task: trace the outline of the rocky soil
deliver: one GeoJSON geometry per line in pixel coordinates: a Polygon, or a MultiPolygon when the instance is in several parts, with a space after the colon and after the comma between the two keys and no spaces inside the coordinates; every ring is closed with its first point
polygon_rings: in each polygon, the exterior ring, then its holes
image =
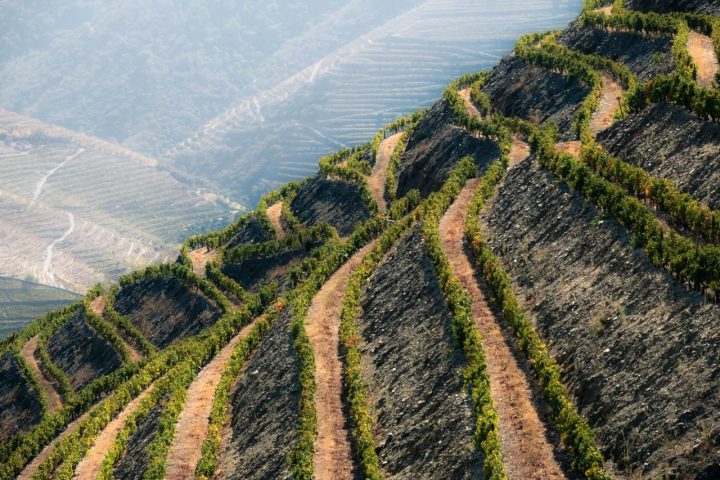
{"type": "Polygon", "coordinates": [[[643,11],[652,11],[664,13],[671,12],[690,12],[707,13],[715,15],[720,14],[720,1],[716,0],[675,0],[671,1],[663,0],[629,0],[627,7],[633,9],[643,11]]]}
{"type": "Polygon", "coordinates": [[[297,361],[289,329],[290,315],[286,310],[280,316],[247,364],[231,400],[231,424],[225,429],[222,450],[216,477],[226,479],[273,479],[288,478],[288,466],[287,457],[296,442],[299,394],[297,361]]]}
{"type": "Polygon", "coordinates": [[[179,280],[173,277],[160,277],[147,280],[141,280],[121,290],[116,297],[114,307],[120,314],[129,316],[134,325],[158,348],[163,348],[175,341],[195,334],[216,322],[221,316],[220,310],[198,291],[191,290],[179,280]]]}
{"type": "Polygon", "coordinates": [[[398,197],[402,196],[412,189],[419,189],[423,197],[439,189],[447,178],[452,168],[459,159],[467,155],[473,156],[479,166],[485,166],[500,155],[496,145],[491,142],[473,137],[463,129],[452,125],[453,113],[443,100],[434,105],[408,138],[406,149],[402,156],[397,176],[398,180],[398,197]]]}
{"type": "Polygon", "coordinates": [[[97,378],[107,374],[122,366],[122,357],[105,338],[101,337],[87,322],[83,313],[79,312],[68,320],[47,342],[47,350],[50,357],[67,375],[73,388],[78,391],[97,378]]]}
{"type": "Polygon", "coordinates": [[[227,244],[225,248],[232,248],[241,245],[248,244],[259,243],[271,240],[271,237],[254,214],[251,219],[239,230],[227,244]]]}
{"type": "Polygon", "coordinates": [[[222,271],[229,277],[236,281],[244,288],[248,290],[256,290],[261,286],[272,281],[277,281],[282,291],[289,287],[285,281],[291,267],[300,263],[302,259],[309,250],[299,249],[279,253],[271,256],[259,258],[251,258],[239,263],[227,263],[222,265],[222,271]]]}
{"type": "Polygon", "coordinates": [[[646,80],[654,76],[671,73],[676,66],[671,52],[672,44],[672,38],[667,36],[648,36],[633,32],[609,31],[591,26],[585,26],[580,22],[575,22],[562,32],[558,38],[558,42],[572,49],[585,53],[603,56],[625,65],[642,80],[646,80]]]}
{"type": "Polygon", "coordinates": [[[319,174],[314,177],[302,186],[290,206],[291,210],[303,224],[311,226],[321,223],[327,223],[336,228],[341,236],[346,236],[350,234],[357,223],[369,218],[369,213],[365,204],[356,187],[350,183],[343,180],[330,180],[319,174]]]}
{"type": "Polygon", "coordinates": [[[161,399],[153,409],[139,422],[135,431],[130,437],[127,443],[128,447],[114,467],[113,472],[115,478],[122,479],[142,479],[146,470],[148,465],[149,455],[146,449],[149,443],[153,441],[158,431],[160,417],[168,399],[161,399]]]}
{"type": "Polygon", "coordinates": [[[37,393],[30,386],[23,376],[22,372],[11,354],[7,353],[0,360],[0,408],[0,442],[5,442],[18,432],[26,430],[40,421],[41,407],[37,393]]]}
{"type": "Polygon", "coordinates": [[[609,152],[620,157],[627,162],[641,167],[653,175],[671,180],[678,188],[715,209],[720,209],[720,125],[714,122],[704,120],[678,106],[670,104],[655,104],[636,114],[631,115],[599,135],[598,140],[609,152]]]}
{"type": "Polygon", "coordinates": [[[376,419],[376,445],[382,468],[387,478],[404,479],[451,479],[482,478],[482,457],[473,449],[472,438],[474,419],[469,399],[463,387],[462,369],[465,364],[462,353],[454,341],[449,328],[451,320],[420,234],[416,232],[401,241],[371,278],[362,300],[363,315],[358,319],[364,343],[364,377],[369,384],[370,396],[376,419]]]}
{"type": "Polygon", "coordinates": [[[517,58],[509,57],[503,59],[486,80],[483,90],[489,96],[494,107],[502,114],[508,116],[517,116],[524,119],[540,123],[549,120],[558,124],[561,140],[570,140],[576,137],[573,127],[575,113],[590,90],[575,80],[570,80],[558,73],[553,72],[528,64],[517,58]]]}
{"type": "Polygon", "coordinates": [[[625,229],[596,210],[566,188],[558,185],[550,174],[536,170],[530,160],[510,171],[497,196],[482,216],[492,245],[515,282],[515,289],[553,355],[560,361],[567,384],[580,410],[594,428],[605,455],[617,466],[658,479],[668,467],[680,478],[716,478],[720,463],[720,368],[720,306],[709,304],[699,295],[650,262],[643,252],[632,247],[630,238],[625,229]]]}

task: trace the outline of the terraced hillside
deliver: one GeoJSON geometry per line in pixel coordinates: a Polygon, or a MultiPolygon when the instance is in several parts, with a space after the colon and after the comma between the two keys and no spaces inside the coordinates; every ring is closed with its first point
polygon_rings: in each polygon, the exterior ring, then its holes
{"type": "Polygon", "coordinates": [[[254,210],[222,230],[193,236],[184,241],[178,260],[127,274],[112,288],[93,287],[81,302],[49,314],[0,343],[0,406],[3,442],[0,452],[0,478],[120,478],[379,479],[383,478],[590,479],[648,478],[710,480],[720,477],[720,303],[720,213],[710,204],[714,192],[701,180],[717,172],[702,157],[720,142],[717,132],[719,90],[700,86],[687,42],[690,26],[715,25],[711,17],[647,15],[589,0],[579,19],[564,31],[524,36],[495,70],[465,75],[451,83],[434,107],[388,124],[367,144],[320,158],[318,174],[265,195],[254,210]],[[626,64],[573,46],[566,39],[593,29],[630,30],[642,24],[634,43],[668,37],[676,69],[643,80],[626,64]],[[696,178],[686,172],[702,166],[709,173],[696,178]]]}

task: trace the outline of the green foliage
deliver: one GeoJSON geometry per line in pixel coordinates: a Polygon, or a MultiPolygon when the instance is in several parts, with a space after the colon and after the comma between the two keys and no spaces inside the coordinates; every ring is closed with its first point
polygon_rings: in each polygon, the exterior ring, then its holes
{"type": "Polygon", "coordinates": [[[327,177],[338,177],[356,186],[367,208],[371,215],[378,214],[379,208],[370,191],[367,182],[366,175],[370,173],[365,170],[361,171],[350,166],[342,166],[337,164],[343,152],[342,150],[340,153],[320,159],[320,172],[327,177]]]}
{"type": "Polygon", "coordinates": [[[103,293],[102,286],[98,284],[88,292],[83,301],[83,313],[88,324],[103,338],[109,342],[112,346],[120,355],[124,363],[131,362],[130,354],[125,344],[112,324],[107,321],[101,316],[95,314],[92,310],[90,305],[91,301],[99,296],[103,293]]]}
{"type": "Polygon", "coordinates": [[[378,150],[380,145],[384,139],[402,130],[416,125],[428,111],[425,108],[424,110],[420,110],[404,117],[402,117],[389,124],[377,132],[370,143],[370,147],[372,152],[373,158],[377,157],[378,150]]]}
{"type": "Polygon", "coordinates": [[[105,299],[104,316],[110,322],[118,329],[125,334],[125,338],[130,339],[137,349],[146,356],[154,355],[157,351],[156,347],[151,343],[146,338],[135,326],[127,316],[122,316],[114,309],[114,302],[119,289],[117,285],[112,285],[106,295],[105,299]]]}
{"type": "Polygon", "coordinates": [[[19,368],[24,379],[29,383],[32,390],[36,393],[40,406],[40,412],[41,418],[45,418],[49,413],[49,409],[48,398],[46,393],[42,386],[39,378],[27,362],[20,352],[17,351],[13,353],[14,359],[19,368]]]}
{"type": "Polygon", "coordinates": [[[603,470],[603,457],[595,445],[592,432],[587,423],[578,413],[561,382],[561,372],[556,362],[549,354],[546,347],[520,307],[513,292],[510,279],[499,260],[493,253],[482,235],[479,215],[485,203],[493,193],[497,184],[503,173],[502,164],[494,164],[476,188],[469,210],[465,228],[465,234],[486,283],[490,289],[496,302],[502,309],[502,318],[514,331],[518,347],[528,359],[539,379],[544,395],[553,412],[556,427],[561,435],[561,439],[572,455],[573,467],[590,480],[606,480],[610,478],[603,470]]]}

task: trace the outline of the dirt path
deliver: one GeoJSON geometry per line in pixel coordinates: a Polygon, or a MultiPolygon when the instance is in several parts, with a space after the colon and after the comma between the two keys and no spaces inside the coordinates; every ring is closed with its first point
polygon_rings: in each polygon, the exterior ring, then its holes
{"type": "Polygon", "coordinates": [[[79,426],[88,416],[92,410],[90,410],[82,415],[72,422],[52,441],[25,467],[19,475],[16,480],[30,480],[37,473],[40,466],[50,455],[54,450],[57,444],[71,434],[76,431],[79,426]]]}
{"type": "Polygon", "coordinates": [[[518,136],[513,135],[512,142],[511,150],[509,156],[509,167],[513,167],[521,162],[527,158],[530,154],[530,148],[528,144],[524,141],[517,137],[518,136]]]}
{"type": "Polygon", "coordinates": [[[403,133],[399,132],[384,139],[380,144],[375,161],[375,165],[371,174],[368,180],[368,186],[373,197],[377,203],[381,211],[385,211],[387,208],[385,197],[385,184],[389,163],[393,153],[403,133]]]}
{"type": "Polygon", "coordinates": [[[607,74],[602,73],[603,88],[598,109],[593,113],[590,124],[591,132],[595,135],[606,129],[612,125],[615,113],[619,107],[619,101],[624,93],[623,87],[607,74]]]}
{"type": "Polygon", "coordinates": [[[48,400],[48,408],[51,413],[59,410],[62,406],[61,397],[55,389],[53,385],[44,374],[40,368],[37,360],[35,356],[38,346],[39,336],[37,335],[26,342],[22,348],[20,353],[27,363],[37,376],[39,378],[41,386],[45,393],[48,400]]]}
{"type": "Polygon", "coordinates": [[[203,277],[205,276],[205,266],[208,262],[213,260],[217,255],[217,251],[213,250],[209,250],[205,247],[200,247],[200,248],[193,250],[188,253],[188,257],[190,258],[193,272],[197,275],[203,277]]]}
{"type": "Polygon", "coordinates": [[[125,407],[111,422],[107,424],[85,456],[77,466],[73,478],[76,479],[89,480],[97,478],[102,462],[109,451],[113,446],[115,440],[119,432],[124,426],[126,421],[137,409],[143,400],[153,389],[155,384],[153,384],[142,392],[125,407]]]}
{"type": "Polygon", "coordinates": [[[283,202],[277,202],[267,208],[266,212],[269,218],[278,239],[281,239],[285,237],[286,233],[283,228],[281,218],[283,202]]]}
{"type": "MultiPolygon", "coordinates": [[[[129,342],[118,331],[118,336],[125,346],[129,354],[131,361],[136,362],[143,359],[143,355],[129,342]]],[[[90,304],[90,308],[93,313],[101,317],[103,316],[105,305],[105,298],[103,295],[99,295],[99,296],[93,299],[90,304]]]]}
{"type": "Polygon", "coordinates": [[[480,117],[482,116],[480,112],[476,107],[472,101],[470,92],[472,88],[468,87],[458,91],[459,94],[463,99],[465,101],[466,107],[469,113],[474,116],[480,117]]]}
{"type": "Polygon", "coordinates": [[[717,73],[720,67],[712,39],[694,31],[690,31],[687,44],[688,51],[697,67],[697,81],[699,85],[704,88],[712,88],[717,73]]]}
{"type": "Polygon", "coordinates": [[[605,15],[610,16],[612,15],[612,4],[599,8],[595,9],[594,12],[599,13],[601,13],[605,15]]]}
{"type": "Polygon", "coordinates": [[[464,226],[468,206],[479,180],[475,179],[467,183],[459,196],[441,220],[440,231],[443,247],[453,270],[469,293],[472,301],[472,311],[476,327],[482,335],[490,380],[491,393],[499,416],[499,427],[502,453],[510,479],[537,480],[562,479],[566,478],[554,457],[553,445],[547,440],[545,428],[532,402],[532,395],[525,373],[518,365],[495,316],[489,308],[485,294],[480,288],[471,262],[464,247],[464,226]]]}
{"type": "Polygon", "coordinates": [[[558,142],[555,147],[562,152],[570,154],[576,158],[580,158],[580,153],[582,146],[580,141],[569,141],[565,142],[558,142]]]}
{"type": "Polygon", "coordinates": [[[313,299],[308,314],[307,332],[314,351],[316,370],[315,375],[317,390],[315,394],[318,425],[318,433],[315,445],[314,460],[314,477],[318,480],[331,480],[352,479],[354,474],[354,465],[350,440],[350,429],[344,411],[342,395],[342,362],[339,349],[339,333],[341,305],[352,268],[359,264],[376,242],[372,242],[354,255],[330,277],[313,299]]]}
{"type": "Polygon", "coordinates": [[[180,479],[194,479],[194,473],[201,456],[201,447],[207,435],[210,415],[216,389],[219,383],[224,369],[231,357],[235,346],[250,333],[257,320],[257,319],[242,328],[238,334],[201,370],[188,389],[184,407],[176,424],[173,442],[167,457],[167,469],[166,478],[175,480],[180,479]]]}

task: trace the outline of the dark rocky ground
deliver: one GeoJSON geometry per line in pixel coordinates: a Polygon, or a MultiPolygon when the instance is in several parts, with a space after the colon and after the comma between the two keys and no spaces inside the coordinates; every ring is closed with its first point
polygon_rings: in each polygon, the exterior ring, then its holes
{"type": "Polygon", "coordinates": [[[271,240],[272,238],[264,228],[262,224],[254,214],[251,219],[239,230],[227,244],[225,248],[231,248],[247,244],[259,243],[271,240]]]}
{"type": "Polygon", "coordinates": [[[139,422],[135,431],[130,437],[127,443],[128,447],[116,464],[113,469],[114,478],[121,479],[142,479],[148,466],[149,454],[146,449],[149,443],[153,441],[158,432],[160,417],[167,402],[167,398],[162,398],[150,411],[147,416],[139,422]]]}
{"type": "Polygon", "coordinates": [[[575,80],[570,80],[562,75],[526,63],[514,57],[508,57],[503,59],[486,80],[483,90],[489,96],[494,107],[503,115],[514,116],[540,123],[549,120],[557,123],[562,140],[576,139],[576,133],[573,128],[574,116],[576,111],[590,90],[575,80]]]}
{"type": "Polygon", "coordinates": [[[629,0],[627,8],[643,11],[653,11],[662,13],[673,12],[688,12],[709,13],[715,15],[720,14],[720,1],[716,0],[674,0],[670,1],[666,0],[629,0]]]}
{"type": "Polygon", "coordinates": [[[18,432],[26,430],[40,421],[41,407],[38,395],[26,380],[11,353],[7,353],[0,360],[0,408],[0,442],[5,442],[18,432]]]}
{"type": "Polygon", "coordinates": [[[274,281],[278,282],[281,291],[289,287],[286,282],[289,271],[291,267],[300,263],[309,250],[299,249],[279,253],[271,256],[258,258],[251,258],[239,263],[226,263],[222,265],[222,271],[229,277],[236,281],[245,289],[254,291],[264,284],[274,281]]]}
{"type": "Polygon", "coordinates": [[[572,49],[588,54],[600,55],[625,65],[642,80],[646,80],[654,76],[672,73],[675,67],[675,62],[671,52],[672,44],[672,37],[655,35],[651,36],[633,32],[609,31],[591,26],[586,26],[578,21],[572,24],[559,35],[558,42],[572,49]]]}
{"type": "Polygon", "coordinates": [[[97,378],[107,374],[122,366],[122,357],[105,338],[101,337],[87,322],[82,311],[73,316],[52,336],[47,340],[47,350],[50,357],[67,375],[74,389],[78,391],[97,378]]]}
{"type": "Polygon", "coordinates": [[[465,365],[463,356],[454,341],[449,328],[451,320],[420,234],[416,232],[401,241],[371,278],[362,299],[363,315],[358,319],[363,340],[364,379],[368,382],[372,407],[376,416],[376,441],[379,458],[386,478],[405,479],[459,479],[482,478],[482,457],[474,449],[472,442],[474,419],[468,396],[464,390],[461,370],[465,365]]]}
{"type": "Polygon", "coordinates": [[[474,137],[461,128],[452,125],[453,113],[443,100],[434,105],[408,138],[407,147],[401,159],[397,174],[398,182],[397,196],[401,197],[413,189],[418,189],[423,197],[441,188],[452,168],[460,158],[469,155],[475,158],[479,167],[485,167],[493,160],[499,157],[499,148],[492,142],[474,137]]]}
{"type": "Polygon", "coordinates": [[[174,277],[160,277],[147,280],[142,280],[120,290],[115,301],[114,308],[122,315],[127,315],[143,335],[158,348],[163,348],[178,340],[195,334],[216,322],[221,317],[221,311],[200,292],[191,289],[174,277]]]}
{"type": "Polygon", "coordinates": [[[287,456],[297,441],[298,409],[299,394],[297,361],[289,329],[290,315],[286,310],[271,328],[246,366],[231,401],[231,424],[226,434],[229,441],[226,449],[221,453],[219,463],[219,477],[229,479],[266,480],[288,478],[288,467],[287,456]]]}
{"type": "Polygon", "coordinates": [[[714,209],[720,208],[720,125],[714,122],[704,120],[680,107],[670,104],[656,104],[615,124],[597,137],[598,141],[611,153],[618,156],[627,162],[641,167],[653,175],[671,180],[678,188],[714,209]]]}
{"type": "Polygon", "coordinates": [[[334,180],[326,179],[323,175],[318,174],[302,186],[290,206],[291,210],[302,223],[309,226],[326,223],[336,228],[341,236],[347,236],[352,232],[357,223],[369,218],[369,213],[365,204],[356,187],[350,183],[343,180],[334,180]]]}
{"type": "Polygon", "coordinates": [[[667,467],[680,479],[717,479],[720,458],[720,306],[706,303],[702,297],[651,263],[643,252],[632,247],[626,229],[609,219],[566,188],[558,185],[553,177],[527,161],[510,171],[497,196],[482,215],[490,241],[515,283],[515,289],[553,355],[559,360],[564,372],[564,379],[580,410],[594,428],[604,453],[615,465],[641,472],[648,478],[659,478],[667,467]]]}

